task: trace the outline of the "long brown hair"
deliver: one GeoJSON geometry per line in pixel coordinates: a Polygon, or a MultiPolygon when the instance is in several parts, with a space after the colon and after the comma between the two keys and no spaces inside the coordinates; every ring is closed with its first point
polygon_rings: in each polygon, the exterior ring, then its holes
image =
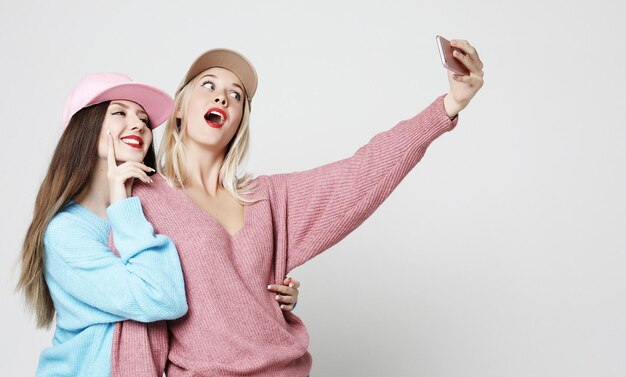
{"type": "MultiPolygon", "coordinates": [[[[35,203],[33,218],[25,237],[21,257],[21,272],[17,290],[22,291],[27,303],[36,315],[37,327],[49,327],[52,322],[55,311],[50,293],[44,277],[44,233],[49,222],[60,210],[85,189],[90,181],[98,159],[98,142],[101,128],[110,102],[106,101],[80,110],[72,117],[61,137],[54,152],[46,175],[39,190],[35,203]]],[[[156,160],[152,144],[143,163],[154,168],[156,160]]]]}

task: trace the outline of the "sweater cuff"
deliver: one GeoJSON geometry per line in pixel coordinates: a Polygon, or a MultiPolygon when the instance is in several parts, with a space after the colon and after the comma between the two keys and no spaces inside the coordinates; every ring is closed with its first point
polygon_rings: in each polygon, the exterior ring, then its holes
{"type": "Polygon", "coordinates": [[[136,251],[134,246],[141,240],[151,239],[154,235],[154,231],[151,224],[145,218],[139,198],[135,197],[131,197],[110,205],[107,209],[107,214],[113,235],[114,243],[123,260],[126,260],[132,256],[136,251]]]}
{"type": "Polygon", "coordinates": [[[154,234],[154,230],[144,215],[139,198],[135,196],[130,197],[110,205],[106,212],[114,235],[132,238],[154,234]]]}
{"type": "Polygon", "coordinates": [[[129,228],[137,227],[138,222],[145,222],[146,220],[143,214],[143,211],[138,197],[130,197],[119,201],[111,205],[105,210],[110,223],[114,226],[119,227],[131,227],[129,228]]]}
{"type": "Polygon", "coordinates": [[[434,101],[433,105],[437,111],[439,116],[447,123],[447,130],[450,131],[454,129],[458,122],[459,116],[458,112],[453,118],[450,118],[445,110],[444,99],[446,94],[440,96],[434,101]]]}

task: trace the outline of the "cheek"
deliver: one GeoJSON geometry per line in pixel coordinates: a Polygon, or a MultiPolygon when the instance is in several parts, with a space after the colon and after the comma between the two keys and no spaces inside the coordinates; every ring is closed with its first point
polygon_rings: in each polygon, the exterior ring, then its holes
{"type": "Polygon", "coordinates": [[[148,149],[153,140],[154,134],[153,136],[152,132],[148,131],[144,136],[144,146],[146,146],[146,150],[148,149]]]}
{"type": "Polygon", "coordinates": [[[229,114],[233,125],[236,125],[236,128],[239,128],[239,125],[240,127],[243,116],[243,109],[241,108],[234,111],[229,114]]]}
{"type": "Polygon", "coordinates": [[[239,114],[236,118],[232,119],[234,120],[233,125],[234,123],[237,127],[238,128],[241,124],[242,118],[242,114],[239,114]]]}
{"type": "Polygon", "coordinates": [[[232,128],[234,128],[233,133],[233,137],[237,132],[240,127],[241,127],[242,117],[240,114],[233,124],[237,125],[236,126],[232,128]]]}
{"type": "Polygon", "coordinates": [[[106,133],[100,135],[98,143],[98,156],[101,158],[106,158],[108,153],[108,141],[106,133]]]}
{"type": "Polygon", "coordinates": [[[179,111],[177,115],[180,118],[187,118],[187,120],[196,118],[203,117],[205,112],[208,108],[206,103],[207,101],[199,98],[195,98],[192,94],[192,96],[184,109],[182,107],[179,111]]]}
{"type": "Polygon", "coordinates": [[[238,131],[240,126],[240,122],[234,124],[236,124],[236,126],[232,127],[229,133],[231,135],[227,138],[229,139],[229,143],[234,139],[238,131]]]}
{"type": "Polygon", "coordinates": [[[205,120],[203,116],[190,116],[190,113],[188,113],[185,121],[184,122],[183,132],[180,133],[183,139],[187,137],[193,138],[202,137],[207,131],[208,127],[205,120]]]}

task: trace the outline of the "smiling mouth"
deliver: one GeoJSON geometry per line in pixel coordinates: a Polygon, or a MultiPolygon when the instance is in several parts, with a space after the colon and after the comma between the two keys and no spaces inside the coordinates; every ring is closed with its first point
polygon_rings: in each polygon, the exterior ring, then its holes
{"type": "Polygon", "coordinates": [[[121,140],[122,142],[131,147],[139,149],[142,148],[143,144],[143,140],[139,137],[133,136],[122,137],[121,140]]]}
{"type": "Polygon", "coordinates": [[[210,126],[214,128],[221,128],[223,125],[226,119],[226,115],[222,110],[218,109],[209,109],[209,110],[204,116],[205,120],[209,126],[210,126]]]}

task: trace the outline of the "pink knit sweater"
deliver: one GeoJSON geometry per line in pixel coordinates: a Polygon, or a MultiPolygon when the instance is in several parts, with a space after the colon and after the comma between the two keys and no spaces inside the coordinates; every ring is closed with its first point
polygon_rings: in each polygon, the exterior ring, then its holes
{"type": "Polygon", "coordinates": [[[114,337],[111,369],[113,377],[132,376],[160,376],[165,367],[168,376],[239,376],[304,377],[309,374],[312,360],[308,350],[308,334],[301,320],[293,313],[283,313],[266,287],[270,283],[279,283],[289,271],[316,256],[342,239],[363,222],[377,208],[421,158],[432,141],[456,125],[446,115],[442,96],[421,113],[376,136],[350,158],[304,172],[257,177],[253,197],[260,200],[244,207],[244,227],[232,236],[208,214],[196,205],[180,189],[172,188],[158,175],[150,185],[137,184],[134,193],[140,197],[146,217],[153,225],[156,231],[172,237],[178,249],[185,279],[189,310],[186,316],[174,321],[145,324],[129,321],[117,324],[114,337]]]}

